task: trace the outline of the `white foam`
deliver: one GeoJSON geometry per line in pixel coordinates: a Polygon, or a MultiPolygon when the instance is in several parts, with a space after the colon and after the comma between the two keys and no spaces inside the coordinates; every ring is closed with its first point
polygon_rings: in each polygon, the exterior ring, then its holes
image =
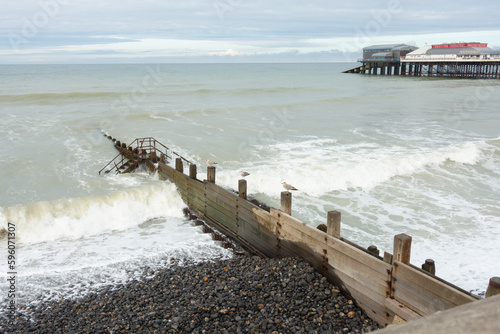
{"type": "Polygon", "coordinates": [[[135,226],[148,219],[159,217],[181,217],[184,205],[174,185],[166,182],[160,182],[153,184],[133,187],[105,195],[38,202],[37,203],[0,209],[0,226],[6,226],[8,221],[17,225],[19,241],[26,243],[42,242],[61,238],[76,239],[113,230],[123,230],[135,226]]]}
{"type": "MultiPolygon", "coordinates": [[[[371,143],[361,143],[350,145],[337,145],[331,140],[318,139],[294,143],[278,144],[267,147],[273,157],[273,164],[269,165],[266,155],[265,161],[255,161],[252,166],[236,166],[237,169],[243,168],[252,174],[252,192],[276,195],[281,189],[280,184],[284,181],[291,183],[303,193],[313,196],[321,196],[333,191],[359,188],[369,190],[395,177],[410,175],[420,172],[432,165],[439,165],[449,161],[464,164],[476,164],[482,157],[482,148],[485,142],[467,142],[436,148],[415,148],[399,146],[387,147],[380,147],[371,143]]],[[[223,184],[234,187],[237,174],[231,167],[226,165],[218,177],[223,184]]]]}

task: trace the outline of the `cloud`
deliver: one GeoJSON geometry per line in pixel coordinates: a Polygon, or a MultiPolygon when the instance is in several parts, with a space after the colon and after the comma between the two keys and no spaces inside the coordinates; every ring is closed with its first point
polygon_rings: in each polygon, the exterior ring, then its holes
{"type": "Polygon", "coordinates": [[[241,52],[235,51],[231,49],[229,49],[223,52],[208,52],[207,55],[212,56],[238,56],[245,55],[241,52]]]}
{"type": "Polygon", "coordinates": [[[462,0],[437,2],[426,0],[415,2],[407,0],[390,0],[379,2],[364,0],[346,3],[319,1],[305,3],[297,0],[254,1],[230,0],[187,0],[176,2],[157,0],[129,1],[107,0],[28,0],[21,2],[5,2],[0,15],[0,35],[8,37],[0,40],[0,63],[28,62],[36,56],[37,61],[56,62],[60,61],[85,62],[113,61],[119,59],[144,61],[148,59],[167,61],[179,58],[213,57],[234,58],[274,55],[277,62],[281,57],[288,60],[294,51],[296,59],[303,59],[304,55],[323,55],[333,51],[350,55],[368,44],[416,41],[419,46],[425,43],[439,43],[445,40],[479,40],[500,46],[500,24],[497,17],[500,7],[500,3],[479,0],[473,3],[462,0]]]}

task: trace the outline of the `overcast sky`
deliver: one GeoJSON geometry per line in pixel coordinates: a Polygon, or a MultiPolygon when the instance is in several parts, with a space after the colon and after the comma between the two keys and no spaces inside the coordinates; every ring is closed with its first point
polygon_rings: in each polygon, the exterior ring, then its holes
{"type": "Polygon", "coordinates": [[[350,2],[331,0],[304,1],[290,0],[176,0],[0,0],[0,64],[19,63],[125,63],[148,62],[260,62],[325,61],[354,61],[361,56],[361,48],[372,44],[405,43],[420,45],[447,42],[474,41],[485,42],[494,48],[500,47],[500,1],[470,0],[439,1],[435,0],[354,0],[350,2]]]}

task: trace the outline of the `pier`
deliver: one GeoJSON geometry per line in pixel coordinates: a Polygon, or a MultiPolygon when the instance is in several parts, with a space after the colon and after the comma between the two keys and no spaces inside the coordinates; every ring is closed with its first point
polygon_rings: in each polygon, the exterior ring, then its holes
{"type": "Polygon", "coordinates": [[[500,79],[500,51],[488,48],[487,44],[474,42],[468,43],[461,43],[441,44],[429,46],[411,50],[408,46],[403,53],[404,45],[372,46],[363,49],[363,58],[358,60],[362,65],[346,71],[343,73],[357,73],[373,75],[390,75],[424,77],[442,77],[484,79],[500,79]]]}
{"type": "MultiPolygon", "coordinates": [[[[205,222],[232,240],[262,256],[275,258],[298,257],[305,259],[319,272],[336,285],[347,295],[353,298],[369,317],[384,327],[389,325],[413,321],[463,305],[474,305],[464,310],[471,311],[477,305],[481,305],[480,298],[436,276],[435,262],[429,259],[420,267],[410,264],[412,237],[403,233],[394,236],[392,254],[387,252],[381,254],[375,245],[358,245],[342,237],[341,212],[335,210],[327,212],[324,224],[314,227],[293,217],[293,207],[292,194],[288,191],[281,192],[280,208],[271,208],[249,198],[247,193],[248,185],[245,179],[238,180],[236,191],[217,186],[216,166],[207,166],[207,180],[198,179],[198,166],[175,153],[153,138],[137,139],[132,143],[136,146],[119,144],[113,137],[114,141],[120,154],[106,167],[104,171],[126,172],[116,161],[124,158],[123,165],[146,165],[152,171],[157,172],[161,180],[167,180],[175,184],[191,215],[205,222]]],[[[490,280],[492,295],[500,292],[500,278],[490,280]]],[[[490,328],[500,328],[493,316],[482,323],[490,328]]],[[[499,306],[500,298],[494,297],[496,307],[496,315],[500,315],[499,306]]],[[[452,322],[457,316],[448,318],[448,329],[453,328],[452,322]]]]}

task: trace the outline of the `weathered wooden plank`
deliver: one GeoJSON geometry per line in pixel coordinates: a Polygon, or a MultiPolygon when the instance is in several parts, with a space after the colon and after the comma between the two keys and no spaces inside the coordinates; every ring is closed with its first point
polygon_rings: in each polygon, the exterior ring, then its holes
{"type": "Polygon", "coordinates": [[[280,222],[285,226],[292,228],[304,234],[309,236],[317,242],[326,242],[327,245],[335,249],[341,253],[348,254],[355,260],[367,266],[376,271],[385,271],[391,268],[390,264],[385,263],[381,260],[371,255],[367,252],[351,245],[348,243],[333,237],[319,230],[275,209],[271,209],[271,215],[275,217],[279,214],[281,214],[279,218],[280,222]],[[383,270],[379,269],[383,266],[383,270]]]}
{"type": "Polygon", "coordinates": [[[277,220],[270,216],[267,212],[260,209],[255,209],[251,212],[244,209],[240,207],[238,211],[238,216],[252,223],[252,224],[259,225],[263,228],[267,229],[271,234],[276,235],[277,224],[277,220]]]}
{"type": "Polygon", "coordinates": [[[385,327],[392,323],[394,316],[393,312],[388,310],[387,308],[383,307],[376,303],[371,303],[369,299],[364,298],[360,293],[354,292],[351,294],[353,298],[358,306],[373,320],[377,322],[380,326],[385,327]]]}
{"type": "Polygon", "coordinates": [[[388,276],[391,270],[391,265],[384,262],[336,238],[303,223],[288,215],[281,213],[278,218],[279,211],[271,209],[271,215],[277,218],[282,225],[282,231],[295,242],[303,243],[315,248],[318,253],[322,254],[324,249],[328,250],[329,257],[335,261],[338,266],[349,268],[364,268],[360,270],[369,271],[370,276],[385,281],[389,280],[388,276]]]}
{"type": "Polygon", "coordinates": [[[422,314],[425,315],[434,313],[438,311],[444,310],[455,307],[457,305],[452,304],[445,300],[439,298],[435,295],[428,294],[426,293],[420,294],[421,292],[411,286],[411,282],[405,281],[398,281],[396,285],[393,284],[394,289],[393,292],[394,298],[404,304],[422,314]]]}
{"type": "MultiPolygon", "coordinates": [[[[354,276],[361,272],[369,276],[371,280],[385,283],[390,282],[390,265],[381,262],[380,266],[374,269],[366,265],[361,256],[361,261],[352,258],[350,253],[344,253],[340,251],[332,245],[313,238],[310,235],[291,229],[285,225],[282,228],[282,233],[283,239],[291,240],[300,245],[306,245],[312,249],[318,256],[328,255],[332,265],[343,270],[351,272],[353,276],[354,276]]],[[[367,259],[371,256],[367,254],[362,254],[367,259]]]]}
{"type": "Polygon", "coordinates": [[[187,192],[188,188],[187,183],[182,180],[179,178],[175,177],[175,181],[174,183],[177,187],[183,191],[187,192]]]}
{"type": "Polygon", "coordinates": [[[250,222],[245,220],[240,217],[238,220],[238,233],[242,238],[250,243],[255,247],[265,254],[270,257],[277,257],[277,241],[273,235],[269,233],[265,230],[260,229],[258,225],[255,224],[255,222],[250,222]]]}
{"type": "Polygon", "coordinates": [[[237,214],[238,210],[236,207],[236,202],[225,197],[221,196],[214,196],[209,192],[207,192],[205,198],[209,201],[215,203],[223,208],[232,214],[235,215],[237,214]]]}
{"type": "Polygon", "coordinates": [[[188,187],[187,192],[188,195],[193,197],[193,198],[204,202],[206,199],[206,197],[201,193],[192,189],[193,188],[189,188],[188,187]]]}
{"type": "Polygon", "coordinates": [[[378,322],[382,326],[386,326],[392,322],[392,318],[394,317],[394,313],[386,308],[380,301],[371,299],[371,298],[362,292],[358,290],[352,286],[350,286],[349,294],[359,307],[363,309],[370,318],[378,322]]]}
{"type": "Polygon", "coordinates": [[[268,212],[257,206],[251,202],[250,201],[239,198],[237,200],[239,206],[249,211],[254,211],[252,210],[257,209],[260,211],[268,213],[268,212]]]}
{"type": "Polygon", "coordinates": [[[209,192],[215,196],[217,196],[217,195],[226,197],[229,199],[234,200],[234,199],[239,196],[237,194],[232,192],[217,185],[209,182],[204,182],[205,188],[207,192],[209,192]]]}
{"type": "Polygon", "coordinates": [[[258,237],[260,237],[264,239],[264,241],[273,243],[277,240],[274,231],[271,229],[269,229],[259,223],[250,217],[243,215],[238,215],[238,219],[240,222],[241,227],[242,225],[246,226],[246,228],[250,230],[258,237]]]}
{"type": "Polygon", "coordinates": [[[406,290],[402,288],[398,288],[394,290],[393,296],[396,300],[402,304],[410,308],[416,312],[424,316],[440,311],[440,309],[434,305],[429,302],[414,295],[406,290]]]}
{"type": "Polygon", "coordinates": [[[407,321],[421,318],[422,316],[397,301],[397,300],[389,298],[386,298],[384,304],[387,309],[393,312],[402,318],[407,321]]]}
{"type": "MultiPolygon", "coordinates": [[[[329,266],[329,270],[325,272],[323,270],[324,275],[340,287],[343,291],[348,293],[365,312],[374,320],[383,326],[387,325],[389,323],[389,318],[394,317],[393,313],[388,311],[384,305],[385,293],[384,295],[375,292],[370,288],[366,286],[361,282],[355,279],[348,274],[340,270],[330,267],[329,266]]],[[[317,269],[321,271],[318,267],[317,269]]]]}
{"type": "Polygon", "coordinates": [[[172,177],[174,169],[169,166],[165,165],[165,164],[160,162],[159,165],[159,171],[160,173],[164,173],[167,177],[172,177]]]}
{"type": "Polygon", "coordinates": [[[208,201],[205,207],[205,214],[211,219],[217,222],[218,222],[230,230],[234,232],[238,232],[238,228],[236,219],[227,215],[222,211],[208,204],[208,201]]]}
{"type": "Polygon", "coordinates": [[[190,188],[197,189],[195,190],[201,193],[204,193],[204,187],[205,187],[204,183],[198,180],[192,179],[187,176],[185,176],[187,181],[190,188]]]}
{"type": "Polygon", "coordinates": [[[276,242],[276,237],[272,231],[271,231],[259,224],[254,221],[245,218],[246,217],[241,217],[238,217],[240,223],[240,227],[245,228],[249,231],[255,235],[255,237],[262,239],[263,242],[266,242],[272,244],[274,248],[274,246],[276,242]]]}
{"type": "Polygon", "coordinates": [[[237,215],[234,209],[230,210],[227,209],[228,204],[221,201],[219,201],[212,199],[208,196],[205,199],[206,204],[216,209],[227,216],[233,218],[231,219],[236,219],[237,215]]]}
{"type": "Polygon", "coordinates": [[[190,209],[194,209],[198,210],[204,208],[205,204],[205,201],[196,197],[191,195],[188,192],[187,196],[188,198],[186,202],[186,203],[190,209]]]}
{"type": "Polygon", "coordinates": [[[404,285],[406,280],[409,289],[412,289],[415,294],[421,296],[426,296],[432,301],[443,300],[443,305],[450,306],[443,309],[463,304],[477,300],[475,298],[460,291],[442,282],[427,274],[398,261],[394,261],[393,279],[396,290],[400,286],[404,285]]]}

